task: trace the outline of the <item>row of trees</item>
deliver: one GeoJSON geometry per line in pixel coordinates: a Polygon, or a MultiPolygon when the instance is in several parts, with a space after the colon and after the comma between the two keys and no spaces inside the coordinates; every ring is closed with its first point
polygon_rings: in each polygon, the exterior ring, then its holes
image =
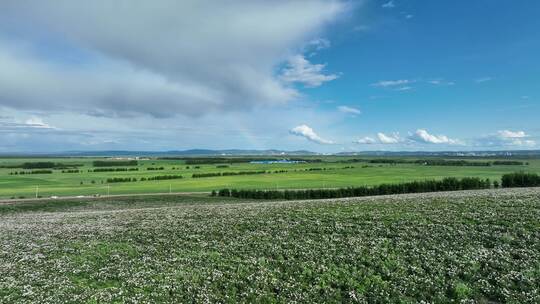
{"type": "Polygon", "coordinates": [[[51,170],[34,170],[30,171],[17,171],[8,173],[11,175],[19,175],[36,174],[51,174],[54,172],[51,170]]]}
{"type": "Polygon", "coordinates": [[[532,173],[518,172],[518,173],[505,174],[502,178],[502,186],[507,188],[516,187],[536,187],[540,186],[540,175],[532,173]]]}
{"type": "MultiPolygon", "coordinates": [[[[143,181],[149,181],[166,180],[181,179],[184,177],[181,175],[160,175],[162,176],[145,177],[141,177],[140,179],[141,183],[143,181]]],[[[105,181],[108,183],[116,183],[131,182],[135,182],[139,181],[137,178],[133,177],[112,177],[114,178],[109,178],[105,181]]]]}
{"type": "Polygon", "coordinates": [[[492,164],[495,165],[527,165],[530,163],[525,163],[521,161],[510,161],[506,160],[504,161],[493,161],[492,164]]]}
{"type": "Polygon", "coordinates": [[[417,160],[405,159],[401,159],[384,158],[380,159],[351,159],[347,162],[363,162],[375,164],[416,164],[430,166],[481,166],[504,165],[526,165],[526,163],[519,161],[505,161],[505,160],[489,162],[490,161],[479,161],[457,160],[433,159],[423,159],[417,160]]]}
{"type": "Polygon", "coordinates": [[[226,176],[247,175],[265,174],[269,172],[266,171],[243,171],[239,172],[220,172],[200,173],[194,173],[191,178],[200,178],[213,177],[226,176]]]}
{"type": "Polygon", "coordinates": [[[312,199],[333,198],[354,197],[384,195],[395,194],[416,193],[446,191],[450,191],[480,189],[486,189],[492,186],[490,179],[483,179],[472,177],[459,179],[455,178],[446,178],[439,181],[435,180],[417,181],[395,184],[383,184],[376,186],[365,186],[335,189],[285,190],[286,191],[271,190],[248,190],[224,189],[212,193],[216,196],[258,199],[312,199]]]}
{"type": "Polygon", "coordinates": [[[95,160],[97,161],[93,161],[93,166],[96,167],[112,167],[131,166],[138,166],[138,161],[136,160],[108,160],[104,161],[100,160],[95,160]]]}
{"type": "Polygon", "coordinates": [[[88,170],[88,172],[122,172],[135,171],[139,171],[139,168],[96,168],[98,169],[88,170]]]}
{"type": "Polygon", "coordinates": [[[258,199],[284,199],[288,200],[299,199],[313,199],[332,198],[355,197],[397,194],[466,190],[497,188],[501,185],[506,188],[519,187],[540,187],[540,175],[533,173],[518,172],[503,175],[501,179],[501,183],[475,177],[457,178],[445,178],[441,180],[435,180],[417,181],[395,184],[383,184],[369,187],[367,186],[333,189],[286,190],[285,191],[271,190],[248,190],[224,189],[212,192],[212,196],[258,199]]]}
{"type": "Polygon", "coordinates": [[[84,165],[82,164],[67,164],[51,162],[25,162],[21,164],[15,164],[0,166],[0,168],[17,169],[17,168],[24,169],[67,169],[71,168],[80,167],[84,165]]]}
{"type": "Polygon", "coordinates": [[[163,175],[161,176],[157,176],[146,178],[145,177],[141,178],[141,181],[145,181],[160,180],[168,180],[177,179],[181,179],[184,177],[181,175],[163,175]]]}
{"type": "Polygon", "coordinates": [[[164,170],[166,169],[163,167],[147,167],[146,169],[149,171],[164,170]]]}
{"type": "MultiPolygon", "coordinates": [[[[181,160],[185,161],[185,164],[189,165],[212,164],[218,164],[222,163],[224,164],[243,163],[247,163],[255,161],[279,160],[283,158],[271,157],[165,157],[159,159],[170,160],[181,160]]],[[[321,162],[323,161],[321,159],[301,158],[295,157],[297,158],[287,158],[288,160],[293,161],[298,161],[314,163],[321,162]]]]}
{"type": "Polygon", "coordinates": [[[120,177],[115,177],[111,178],[107,178],[106,182],[109,183],[116,183],[133,182],[137,182],[137,178],[133,178],[127,177],[126,178],[120,177]]]}

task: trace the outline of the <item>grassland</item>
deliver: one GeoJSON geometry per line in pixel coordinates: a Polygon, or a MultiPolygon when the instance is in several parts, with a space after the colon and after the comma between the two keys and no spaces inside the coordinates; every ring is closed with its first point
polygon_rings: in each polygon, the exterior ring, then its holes
{"type": "Polygon", "coordinates": [[[131,303],[248,302],[257,303],[290,302],[427,303],[540,303],[540,189],[535,189],[490,190],[318,201],[256,202],[204,197],[158,197],[0,204],[0,303],[131,303]]]}
{"type": "MultiPolygon", "coordinates": [[[[502,174],[523,170],[540,174],[540,159],[524,160],[530,164],[526,166],[501,166],[479,167],[447,166],[425,166],[414,164],[384,164],[344,163],[349,158],[341,157],[321,157],[324,162],[318,163],[284,164],[261,164],[239,163],[229,164],[227,168],[218,168],[218,164],[203,164],[198,166],[186,165],[180,160],[147,160],[139,161],[139,171],[131,172],[88,172],[92,167],[93,158],[74,158],[38,159],[8,158],[0,159],[0,166],[20,164],[24,162],[51,161],[67,164],[82,164],[81,173],[61,173],[61,170],[53,170],[54,174],[9,175],[17,169],[0,168],[0,198],[23,197],[32,197],[36,195],[36,188],[40,187],[38,195],[45,197],[75,195],[115,194],[182,192],[201,192],[224,188],[253,189],[291,189],[344,187],[429,179],[441,179],[445,177],[475,177],[499,179],[502,174]],[[106,183],[107,178],[118,177],[146,178],[160,175],[183,175],[183,179],[173,180],[133,182],[129,183],[114,183],[108,187],[106,183]],[[199,178],[190,178],[194,174],[217,172],[233,172],[262,171],[288,171],[280,173],[199,178]],[[147,167],[164,167],[165,170],[147,171],[147,167]],[[327,170],[317,171],[305,171],[311,168],[322,168],[327,170]],[[343,169],[349,166],[355,167],[343,169]]],[[[482,159],[479,161],[491,161],[491,159],[482,159]]]]}

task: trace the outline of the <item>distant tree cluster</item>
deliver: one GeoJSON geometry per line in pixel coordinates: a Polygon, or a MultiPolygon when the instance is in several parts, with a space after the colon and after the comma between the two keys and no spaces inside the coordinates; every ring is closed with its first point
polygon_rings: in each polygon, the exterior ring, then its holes
{"type": "Polygon", "coordinates": [[[93,161],[93,166],[96,167],[114,167],[119,166],[117,167],[126,166],[138,166],[138,161],[136,160],[105,160],[107,161],[95,160],[97,161],[93,161]]]}
{"type": "Polygon", "coordinates": [[[121,177],[114,177],[112,178],[107,178],[106,182],[109,183],[116,183],[133,182],[137,182],[137,178],[125,177],[127,178],[121,177]]]}
{"type": "Polygon", "coordinates": [[[148,167],[146,169],[149,171],[166,170],[165,169],[164,167],[148,167]]]}
{"type": "Polygon", "coordinates": [[[16,164],[0,166],[0,168],[4,168],[15,169],[19,168],[22,169],[66,169],[84,166],[81,164],[68,164],[49,162],[25,162],[21,164],[16,164]]]}
{"type": "Polygon", "coordinates": [[[396,194],[450,191],[480,189],[486,189],[491,188],[491,183],[489,179],[482,179],[473,177],[459,179],[455,178],[446,178],[439,181],[435,180],[417,181],[395,184],[383,184],[376,186],[367,186],[333,189],[288,190],[283,191],[273,190],[249,190],[223,189],[212,193],[217,196],[256,199],[283,199],[287,200],[302,199],[315,199],[332,198],[355,197],[396,194]]]}
{"type": "Polygon", "coordinates": [[[483,167],[495,165],[525,165],[525,163],[520,161],[495,161],[491,162],[487,161],[479,161],[457,160],[433,159],[418,159],[420,160],[402,159],[383,158],[379,159],[350,159],[345,162],[364,162],[374,164],[415,164],[429,166],[478,166],[483,167]]]}
{"type": "Polygon", "coordinates": [[[513,173],[503,175],[502,180],[502,187],[508,188],[517,187],[536,187],[540,186],[540,177],[538,174],[521,172],[513,173]]]}
{"type": "Polygon", "coordinates": [[[265,174],[268,172],[266,171],[243,171],[239,172],[221,172],[201,173],[194,173],[191,178],[200,178],[213,177],[226,176],[247,175],[265,174]]]}
{"type": "Polygon", "coordinates": [[[181,179],[184,177],[181,175],[164,175],[160,176],[148,177],[149,178],[144,177],[139,180],[143,181],[147,181],[160,180],[170,180],[177,179],[181,179]]]}
{"type": "Polygon", "coordinates": [[[10,175],[19,175],[36,174],[51,174],[54,172],[51,170],[33,170],[31,171],[20,171],[10,172],[10,175]]]}
{"type": "Polygon", "coordinates": [[[22,164],[21,168],[26,169],[51,169],[56,167],[56,164],[53,162],[26,162],[22,164]]]}
{"type": "Polygon", "coordinates": [[[109,178],[105,181],[108,183],[120,183],[127,182],[148,181],[169,180],[177,179],[181,179],[184,177],[181,175],[161,175],[163,176],[143,177],[139,179],[141,180],[137,180],[137,178],[131,177],[117,177],[109,178]]]}
{"type": "Polygon", "coordinates": [[[493,161],[492,164],[495,165],[509,165],[511,166],[526,165],[529,163],[525,163],[521,161],[493,161]]]}
{"type": "MultiPolygon", "coordinates": [[[[189,157],[183,158],[167,157],[165,158],[161,158],[159,159],[174,160],[184,160],[186,165],[207,164],[217,164],[224,163],[222,164],[243,163],[247,163],[253,161],[278,160],[283,159],[279,157],[189,157]]],[[[309,162],[311,163],[322,162],[322,159],[297,158],[287,158],[288,160],[295,161],[309,162]]]]}
{"type": "Polygon", "coordinates": [[[122,172],[135,171],[139,171],[139,168],[96,168],[98,169],[89,170],[89,172],[122,172]]]}
{"type": "Polygon", "coordinates": [[[61,173],[79,173],[82,171],[78,170],[74,169],[76,170],[62,170],[61,173]]]}

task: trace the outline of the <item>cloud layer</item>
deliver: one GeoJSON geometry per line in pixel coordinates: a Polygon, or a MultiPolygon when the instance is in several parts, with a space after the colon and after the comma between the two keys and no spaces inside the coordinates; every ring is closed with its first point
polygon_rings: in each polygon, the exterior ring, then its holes
{"type": "MultiPolygon", "coordinates": [[[[145,114],[156,116],[168,116],[176,114],[198,115],[217,110],[243,109],[262,104],[281,104],[295,98],[298,93],[275,75],[275,68],[310,39],[325,25],[332,21],[344,10],[345,4],[340,1],[307,0],[287,1],[244,1],[222,2],[194,0],[182,1],[167,0],[156,2],[125,2],[101,0],[86,2],[64,0],[26,1],[5,0],[0,3],[0,28],[7,29],[5,34],[0,31],[0,105],[21,109],[57,109],[111,116],[145,114]],[[41,30],[32,32],[19,20],[32,20],[32,26],[41,30]],[[40,44],[41,40],[49,41],[46,50],[40,44]]],[[[283,79],[317,86],[338,76],[321,74],[324,65],[313,64],[298,55],[293,60],[283,79]]]]}
{"type": "Polygon", "coordinates": [[[460,142],[457,140],[451,139],[444,135],[436,135],[430,134],[427,130],[423,129],[419,129],[414,133],[409,136],[409,140],[415,141],[420,143],[433,144],[448,144],[452,145],[457,144],[460,142]]]}
{"type": "Polygon", "coordinates": [[[310,141],[320,144],[333,144],[333,141],[321,138],[312,128],[306,125],[300,125],[290,130],[290,133],[294,135],[303,137],[309,140],[310,141]]]}

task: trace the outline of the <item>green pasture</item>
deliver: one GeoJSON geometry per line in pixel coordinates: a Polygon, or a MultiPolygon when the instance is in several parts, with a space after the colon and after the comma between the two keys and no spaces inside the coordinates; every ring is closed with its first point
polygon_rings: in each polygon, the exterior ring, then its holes
{"type": "MultiPolygon", "coordinates": [[[[0,168],[0,198],[29,198],[38,195],[44,197],[57,196],[149,193],[180,192],[202,192],[226,188],[251,189],[286,189],[329,188],[404,182],[413,180],[440,179],[447,177],[477,177],[499,179],[501,175],[511,172],[524,171],[540,173],[540,160],[523,160],[529,165],[519,166],[500,166],[478,167],[456,166],[427,166],[416,164],[394,164],[346,163],[347,157],[320,157],[324,161],[319,163],[273,164],[232,163],[226,168],[217,168],[218,164],[187,165],[181,160],[139,160],[139,171],[121,172],[87,172],[94,169],[92,162],[97,158],[0,158],[0,167],[4,167],[29,162],[50,161],[67,165],[82,164],[81,173],[61,173],[61,170],[54,170],[54,174],[40,174],[10,175],[11,172],[32,170],[0,168]],[[162,175],[183,175],[183,179],[155,181],[143,181],[107,184],[106,179],[116,177],[147,178],[162,175]],[[288,171],[285,173],[277,173],[197,178],[190,177],[195,173],[262,171],[288,171]],[[164,167],[165,170],[148,171],[147,167],[164,167]],[[321,171],[305,171],[311,168],[319,168],[326,169],[321,171]]],[[[492,161],[493,159],[475,159],[472,161],[492,161]]]]}

